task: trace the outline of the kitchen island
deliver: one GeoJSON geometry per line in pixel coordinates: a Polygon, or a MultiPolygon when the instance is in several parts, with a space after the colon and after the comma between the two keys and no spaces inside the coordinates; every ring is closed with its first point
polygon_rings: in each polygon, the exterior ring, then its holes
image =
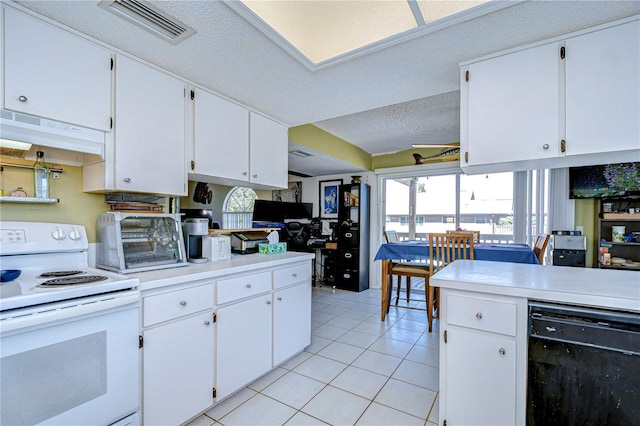
{"type": "Polygon", "coordinates": [[[142,302],[140,345],[142,352],[142,423],[148,425],[185,423],[297,354],[310,344],[311,328],[311,282],[313,253],[286,252],[281,254],[265,255],[257,254],[235,255],[229,260],[130,274],[139,279],[142,302]]]}
{"type": "Polygon", "coordinates": [[[636,272],[532,265],[496,262],[459,260],[430,278],[430,285],[441,288],[440,315],[440,425],[446,420],[447,424],[526,424],[527,401],[528,333],[528,306],[530,302],[549,302],[591,308],[606,309],[636,314],[640,314],[640,275],[636,272]]]}

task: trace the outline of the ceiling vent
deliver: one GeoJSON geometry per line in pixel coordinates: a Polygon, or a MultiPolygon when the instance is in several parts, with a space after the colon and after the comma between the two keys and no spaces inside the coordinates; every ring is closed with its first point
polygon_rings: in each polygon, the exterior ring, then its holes
{"type": "Polygon", "coordinates": [[[104,9],[123,18],[141,28],[173,44],[176,44],[195,34],[196,31],[145,1],[141,0],[103,0],[99,2],[99,7],[104,9]]]}
{"type": "Polygon", "coordinates": [[[313,154],[300,150],[291,150],[293,151],[289,151],[289,154],[304,158],[313,156],[313,154]]]}

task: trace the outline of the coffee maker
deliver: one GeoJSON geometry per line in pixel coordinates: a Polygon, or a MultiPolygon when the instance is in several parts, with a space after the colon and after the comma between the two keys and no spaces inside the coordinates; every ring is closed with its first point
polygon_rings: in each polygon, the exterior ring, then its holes
{"type": "Polygon", "coordinates": [[[183,232],[185,240],[185,246],[187,258],[187,261],[191,263],[203,263],[208,262],[208,258],[203,257],[203,239],[208,236],[208,226],[209,222],[207,218],[186,218],[183,223],[183,232]]]}

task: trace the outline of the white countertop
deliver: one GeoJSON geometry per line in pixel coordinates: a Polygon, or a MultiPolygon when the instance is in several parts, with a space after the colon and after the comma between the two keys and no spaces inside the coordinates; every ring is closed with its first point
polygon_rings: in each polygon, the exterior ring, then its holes
{"type": "Polygon", "coordinates": [[[238,255],[234,254],[230,260],[203,263],[199,264],[190,263],[184,267],[177,267],[130,274],[130,276],[140,280],[139,289],[142,291],[192,281],[214,278],[225,275],[251,272],[259,268],[277,267],[301,261],[314,259],[315,254],[300,252],[287,252],[282,254],[266,255],[258,254],[238,255]]]}
{"type": "Polygon", "coordinates": [[[458,260],[434,275],[430,280],[430,284],[436,287],[473,291],[482,293],[522,297],[533,300],[539,300],[640,312],[640,273],[636,271],[534,265],[515,263],[468,260],[458,260]]]}

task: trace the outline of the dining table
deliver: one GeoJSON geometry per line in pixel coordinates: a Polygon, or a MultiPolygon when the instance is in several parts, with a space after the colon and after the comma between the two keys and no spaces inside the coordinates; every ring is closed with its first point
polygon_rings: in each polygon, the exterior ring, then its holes
{"type": "MultiPolygon", "coordinates": [[[[389,272],[392,261],[428,261],[430,256],[429,243],[427,240],[393,242],[382,244],[376,253],[375,260],[382,260],[382,265],[381,318],[383,322],[386,316],[389,295],[390,291],[388,286],[393,284],[390,281],[389,272]]],[[[503,243],[476,243],[474,246],[474,260],[505,262],[532,264],[539,264],[537,257],[530,246],[525,244],[503,243]]]]}

